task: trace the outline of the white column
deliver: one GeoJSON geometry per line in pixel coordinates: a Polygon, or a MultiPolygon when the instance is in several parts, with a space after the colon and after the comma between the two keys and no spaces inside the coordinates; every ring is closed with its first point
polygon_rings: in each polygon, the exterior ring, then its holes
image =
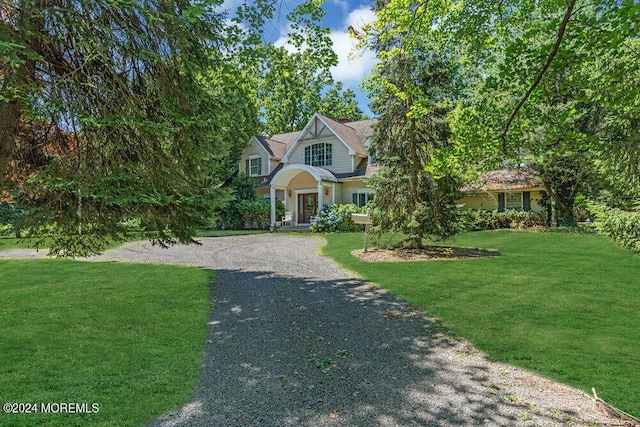
{"type": "Polygon", "coordinates": [[[318,211],[321,209],[324,203],[323,199],[324,195],[324,189],[322,183],[322,181],[318,181],[318,211]]]}
{"type": "Polygon", "coordinates": [[[274,185],[271,185],[270,188],[271,220],[271,227],[275,227],[276,225],[276,189],[274,185]]]}
{"type": "Polygon", "coordinates": [[[332,183],[332,205],[336,204],[336,184],[334,183],[332,183]]]}

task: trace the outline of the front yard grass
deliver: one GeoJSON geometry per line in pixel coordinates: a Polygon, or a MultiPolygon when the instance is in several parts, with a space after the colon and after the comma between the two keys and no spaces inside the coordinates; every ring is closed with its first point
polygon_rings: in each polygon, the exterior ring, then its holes
{"type": "Polygon", "coordinates": [[[635,416],[640,416],[640,334],[640,257],[622,249],[606,238],[597,235],[497,231],[468,233],[457,236],[450,245],[500,250],[500,258],[411,262],[365,263],[350,254],[352,250],[362,248],[363,234],[329,234],[323,252],[366,280],[384,288],[442,321],[447,330],[468,340],[492,358],[523,367],[591,393],[594,386],[599,397],[635,416]]]}
{"type": "Polygon", "coordinates": [[[67,260],[0,260],[0,402],[49,403],[74,402],[99,404],[99,412],[87,414],[0,414],[0,426],[85,426],[142,425],[184,403],[193,390],[203,353],[209,306],[209,283],[212,272],[188,267],[115,263],[80,262],[67,260]]]}

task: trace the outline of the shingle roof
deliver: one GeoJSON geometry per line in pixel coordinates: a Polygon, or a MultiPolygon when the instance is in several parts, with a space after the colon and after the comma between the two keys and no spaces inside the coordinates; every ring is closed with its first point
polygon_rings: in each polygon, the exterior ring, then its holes
{"type": "Polygon", "coordinates": [[[266,138],[259,136],[255,136],[258,141],[265,149],[270,155],[279,160],[283,157],[285,152],[286,152],[287,146],[284,142],[277,141],[272,139],[266,138]]]}
{"type": "Polygon", "coordinates": [[[366,138],[365,134],[370,131],[366,129],[366,125],[357,124],[354,128],[353,124],[359,122],[350,122],[342,123],[334,120],[322,115],[318,115],[329,125],[332,130],[338,134],[347,145],[357,153],[362,155],[366,155],[366,150],[365,146],[366,138]],[[358,130],[355,130],[357,126],[358,130]]]}
{"type": "MultiPolygon", "coordinates": [[[[355,152],[363,156],[367,155],[365,144],[367,139],[373,131],[372,127],[378,119],[367,119],[358,121],[342,123],[322,115],[318,114],[341,139],[355,152]]],[[[273,135],[269,138],[256,136],[257,139],[269,153],[276,159],[281,159],[294,142],[301,132],[299,131],[273,135]]]]}
{"type": "Polygon", "coordinates": [[[465,192],[485,191],[513,190],[539,188],[543,187],[540,177],[535,171],[525,168],[517,169],[503,169],[490,171],[484,174],[474,183],[464,186],[461,190],[465,192]]]}
{"type": "Polygon", "coordinates": [[[299,131],[295,131],[293,132],[273,135],[270,139],[271,140],[279,142],[285,144],[287,147],[291,145],[299,134],[301,132],[299,131]]]}

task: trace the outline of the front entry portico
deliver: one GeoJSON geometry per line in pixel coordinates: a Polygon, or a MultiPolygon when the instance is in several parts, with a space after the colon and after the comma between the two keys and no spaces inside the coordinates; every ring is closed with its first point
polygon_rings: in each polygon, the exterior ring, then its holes
{"type": "Polygon", "coordinates": [[[270,185],[271,217],[271,226],[276,227],[276,190],[283,190],[285,195],[285,211],[292,212],[295,225],[310,224],[312,216],[315,216],[323,204],[335,204],[337,178],[328,170],[319,167],[296,164],[283,167],[272,179],[270,185]]]}

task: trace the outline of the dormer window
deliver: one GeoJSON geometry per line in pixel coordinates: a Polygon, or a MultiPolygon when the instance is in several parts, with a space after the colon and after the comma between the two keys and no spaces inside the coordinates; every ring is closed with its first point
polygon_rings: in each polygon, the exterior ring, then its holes
{"type": "Polygon", "coordinates": [[[262,158],[258,157],[252,157],[247,159],[246,160],[246,173],[250,175],[251,176],[261,176],[262,174],[262,158]]]}
{"type": "Polygon", "coordinates": [[[371,165],[377,165],[377,161],[375,151],[374,153],[370,153],[368,157],[368,163],[371,165]]]}
{"type": "Polygon", "coordinates": [[[313,166],[328,166],[332,165],[332,143],[318,143],[305,147],[305,164],[313,166]]]}

